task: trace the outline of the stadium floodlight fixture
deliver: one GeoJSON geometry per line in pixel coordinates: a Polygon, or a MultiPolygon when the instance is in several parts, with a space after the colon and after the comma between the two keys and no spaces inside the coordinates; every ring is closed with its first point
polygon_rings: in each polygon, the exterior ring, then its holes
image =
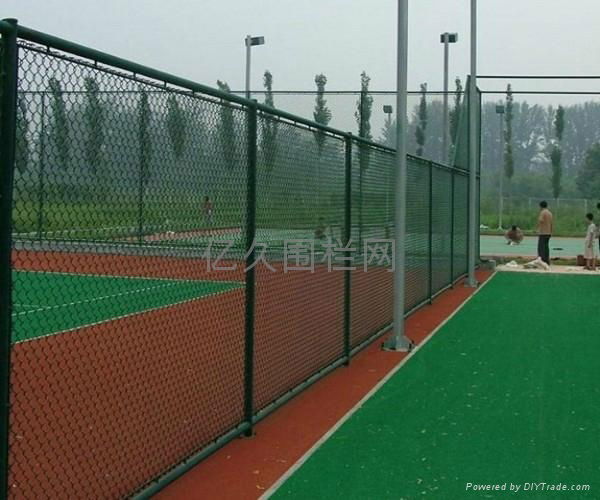
{"type": "Polygon", "coordinates": [[[448,138],[449,132],[448,128],[449,118],[448,95],[449,88],[449,44],[457,43],[458,39],[458,33],[453,33],[445,32],[440,35],[440,41],[444,46],[444,59],[443,92],[444,90],[443,99],[443,125],[442,123],[443,139],[442,152],[444,161],[448,161],[448,138]]]}
{"type": "Polygon", "coordinates": [[[265,45],[265,40],[264,36],[252,37],[251,35],[247,35],[245,39],[246,53],[246,81],[245,90],[246,98],[250,99],[250,86],[251,64],[251,47],[256,46],[265,45]]]}
{"type": "Polygon", "coordinates": [[[257,37],[251,37],[249,34],[246,38],[246,46],[253,46],[264,45],[265,43],[265,39],[263,36],[257,37]]]}
{"type": "Polygon", "coordinates": [[[391,105],[384,105],[383,108],[384,113],[388,115],[391,115],[393,112],[393,106],[391,105]]]}
{"type": "Polygon", "coordinates": [[[443,43],[457,43],[458,39],[458,33],[451,33],[445,32],[440,35],[440,42],[443,43]]]}

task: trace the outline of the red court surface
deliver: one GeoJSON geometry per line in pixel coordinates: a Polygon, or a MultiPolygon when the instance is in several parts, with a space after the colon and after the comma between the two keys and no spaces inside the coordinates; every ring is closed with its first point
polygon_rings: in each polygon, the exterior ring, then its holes
{"type": "MultiPolygon", "coordinates": [[[[407,354],[385,352],[380,349],[381,342],[377,341],[353,358],[349,367],[339,368],[315,384],[255,426],[255,436],[251,438],[240,438],[230,443],[163,490],[155,497],[161,500],[186,499],[213,499],[242,500],[258,498],[273,484],[305,453],[404,358],[407,354]]],[[[423,307],[407,319],[407,333],[418,345],[459,307],[475,290],[458,284],[435,299],[432,305],[423,307]]],[[[477,275],[481,283],[491,276],[490,272],[479,271],[477,275]]]]}

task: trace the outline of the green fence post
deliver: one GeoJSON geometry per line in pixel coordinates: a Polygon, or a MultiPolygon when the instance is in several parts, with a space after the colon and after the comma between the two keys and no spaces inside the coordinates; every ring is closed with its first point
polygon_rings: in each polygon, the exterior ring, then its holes
{"type": "Polygon", "coordinates": [[[0,149],[1,153],[0,158],[0,282],[3,286],[3,291],[0,295],[0,462],[0,499],[8,498],[9,452],[10,392],[12,321],[11,323],[12,303],[12,278],[11,261],[12,239],[12,196],[15,154],[18,56],[17,41],[17,22],[14,18],[4,20],[12,25],[11,29],[3,32],[0,60],[0,149]]]}
{"type": "Polygon", "coordinates": [[[137,215],[138,222],[138,226],[137,230],[138,236],[138,243],[141,245],[143,242],[143,211],[144,185],[144,177],[142,165],[143,161],[140,161],[140,171],[138,191],[138,217],[137,215]]]}
{"type": "Polygon", "coordinates": [[[149,177],[150,142],[149,131],[150,112],[147,94],[143,90],[140,95],[140,99],[138,104],[139,108],[138,125],[138,134],[140,147],[139,170],[138,203],[138,243],[142,245],[144,237],[144,231],[143,214],[144,206],[144,196],[149,177]]]}
{"type": "Polygon", "coordinates": [[[454,223],[455,219],[454,208],[455,210],[454,203],[455,195],[454,197],[455,183],[455,173],[454,168],[451,170],[450,207],[451,218],[450,225],[450,283],[452,288],[454,288],[454,238],[455,228],[454,223]]]}
{"type": "Polygon", "coordinates": [[[256,171],[257,165],[257,110],[256,101],[248,108],[247,147],[247,195],[246,218],[246,270],[245,309],[245,371],[244,390],[245,394],[244,409],[245,420],[250,426],[244,435],[249,436],[253,435],[254,397],[254,334],[255,312],[255,264],[255,252],[254,248],[256,229],[256,201],[257,179],[256,171]]]}
{"type": "Polygon", "coordinates": [[[429,238],[428,245],[429,243],[428,256],[429,260],[428,271],[428,289],[429,303],[432,304],[433,288],[433,214],[433,177],[434,167],[432,162],[429,162],[429,188],[428,186],[429,194],[429,219],[428,223],[429,231],[429,238]]]}
{"type": "MultiPolygon", "coordinates": [[[[363,178],[364,154],[364,145],[360,143],[358,144],[359,162],[359,185],[358,208],[358,237],[359,251],[362,251],[363,221],[363,178]]],[[[359,99],[359,106],[360,110],[359,115],[359,138],[364,138],[364,92],[361,91],[359,99]]]]}
{"type": "MultiPolygon", "coordinates": [[[[469,229],[471,221],[471,215],[467,204],[467,212],[466,216],[467,222],[467,242],[466,261],[466,265],[467,273],[469,267],[471,247],[470,244],[471,238],[469,229]]],[[[471,187],[470,183],[467,176],[467,200],[470,200],[471,187]]]]}
{"type": "MultiPolygon", "coordinates": [[[[351,243],[351,227],[352,199],[352,136],[345,137],[345,215],[344,238],[344,244],[345,248],[349,248],[351,243]]],[[[352,273],[351,269],[346,269],[344,277],[344,355],[346,359],[346,366],[350,364],[351,348],[351,279],[352,273]]],[[[351,262],[354,263],[354,258],[351,262]]]]}
{"type": "Polygon", "coordinates": [[[40,148],[39,161],[38,207],[38,217],[37,226],[38,240],[41,241],[43,232],[44,220],[44,180],[45,170],[44,166],[45,158],[45,131],[44,127],[45,121],[45,93],[42,93],[41,114],[40,148]]]}

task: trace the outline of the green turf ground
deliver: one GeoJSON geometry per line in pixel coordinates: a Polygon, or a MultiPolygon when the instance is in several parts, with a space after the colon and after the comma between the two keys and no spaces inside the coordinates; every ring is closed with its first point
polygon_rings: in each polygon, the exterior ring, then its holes
{"type": "Polygon", "coordinates": [[[163,307],[214,294],[222,293],[240,287],[240,282],[224,282],[118,277],[109,276],[18,271],[14,273],[13,286],[13,341],[29,340],[40,336],[67,331],[76,328],[132,314],[163,307]]]}
{"type": "Polygon", "coordinates": [[[600,498],[600,323],[598,312],[600,301],[600,280],[592,276],[574,276],[505,273],[497,275],[311,457],[275,494],[272,498],[323,499],[406,499],[425,498],[444,499],[493,498],[600,498]],[[533,482],[591,485],[591,491],[561,492],[523,491],[524,484],[533,482]],[[468,482],[478,484],[521,484],[521,493],[465,491],[468,482]]]}

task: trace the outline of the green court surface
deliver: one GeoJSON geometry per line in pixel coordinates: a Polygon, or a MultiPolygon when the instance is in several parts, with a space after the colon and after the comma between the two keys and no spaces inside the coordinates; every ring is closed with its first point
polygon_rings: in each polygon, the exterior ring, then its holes
{"type": "Polygon", "coordinates": [[[499,273],[477,294],[372,397],[345,422],[274,494],[271,498],[324,499],[407,499],[426,498],[443,499],[488,498],[600,498],[600,323],[598,317],[600,282],[596,277],[509,273],[499,273]],[[467,490],[467,483],[478,485],[521,485],[521,492],[467,490]],[[569,491],[530,491],[534,483],[565,484],[569,491]],[[590,491],[570,491],[576,485],[589,485],[590,491]]]}
{"type": "Polygon", "coordinates": [[[19,271],[13,274],[13,341],[24,341],[45,335],[57,333],[125,316],[180,303],[210,295],[226,292],[243,285],[237,282],[219,281],[202,281],[129,277],[41,272],[19,271]]]}
{"type": "MultiPolygon", "coordinates": [[[[537,244],[538,240],[537,236],[526,236],[521,244],[512,246],[506,243],[506,239],[502,236],[481,235],[480,240],[480,253],[484,256],[529,256],[533,257],[537,256],[537,244]]],[[[555,257],[572,258],[584,253],[584,238],[553,237],[550,241],[550,251],[551,257],[555,257]]]]}

